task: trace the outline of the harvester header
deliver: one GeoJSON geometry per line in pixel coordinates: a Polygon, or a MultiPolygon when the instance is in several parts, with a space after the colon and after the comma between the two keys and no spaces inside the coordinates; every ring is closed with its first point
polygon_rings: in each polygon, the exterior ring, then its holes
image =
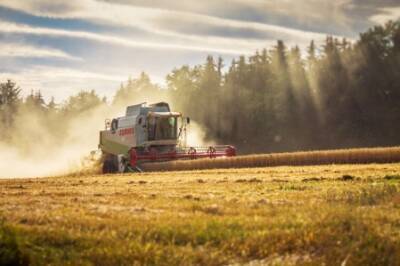
{"type": "Polygon", "coordinates": [[[223,157],[229,157],[237,155],[234,147],[229,145],[221,145],[205,147],[192,147],[186,145],[186,139],[188,128],[191,120],[187,117],[183,117],[181,113],[171,111],[168,103],[162,102],[148,105],[145,103],[129,106],[126,109],[125,116],[105,121],[105,129],[100,132],[100,139],[99,146],[103,155],[103,172],[107,173],[137,171],[141,171],[140,165],[144,163],[177,160],[182,159],[212,158],[223,157]]]}

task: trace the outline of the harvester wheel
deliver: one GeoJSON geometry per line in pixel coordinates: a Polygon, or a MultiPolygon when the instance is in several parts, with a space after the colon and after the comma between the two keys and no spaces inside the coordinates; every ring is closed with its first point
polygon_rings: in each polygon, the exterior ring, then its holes
{"type": "Polygon", "coordinates": [[[103,174],[115,173],[119,170],[118,169],[115,163],[115,160],[112,155],[108,155],[103,162],[103,165],[102,170],[103,174]]]}
{"type": "Polygon", "coordinates": [[[126,159],[123,155],[119,155],[117,156],[118,162],[118,172],[123,173],[126,171],[127,160],[126,159]]]}

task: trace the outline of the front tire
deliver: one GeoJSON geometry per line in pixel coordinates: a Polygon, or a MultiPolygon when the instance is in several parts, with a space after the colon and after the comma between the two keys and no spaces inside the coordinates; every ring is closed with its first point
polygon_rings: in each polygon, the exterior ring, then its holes
{"type": "Polygon", "coordinates": [[[113,158],[116,156],[108,154],[107,156],[106,154],[104,161],[103,160],[103,165],[102,170],[103,174],[110,174],[118,172],[118,167],[116,164],[116,158],[113,158]]]}

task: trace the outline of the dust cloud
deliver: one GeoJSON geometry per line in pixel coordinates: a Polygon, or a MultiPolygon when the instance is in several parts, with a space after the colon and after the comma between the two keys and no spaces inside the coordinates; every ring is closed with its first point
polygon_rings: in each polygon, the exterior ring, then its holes
{"type": "Polygon", "coordinates": [[[206,135],[205,131],[199,124],[194,121],[190,121],[192,122],[187,126],[187,134],[186,145],[191,147],[200,146],[204,146],[204,147],[208,146],[215,145],[215,141],[206,139],[206,135]]]}
{"type": "MultiPolygon", "coordinates": [[[[100,165],[99,161],[101,153],[98,149],[99,131],[104,129],[105,119],[117,117],[124,115],[126,106],[130,104],[135,104],[138,102],[132,102],[125,105],[112,106],[105,104],[76,115],[71,117],[59,118],[52,118],[30,110],[21,110],[16,114],[12,128],[7,130],[10,132],[10,140],[7,142],[0,140],[0,178],[46,177],[51,176],[73,174],[93,174],[100,173],[100,165]],[[95,156],[89,155],[96,150],[95,156]]],[[[190,124],[187,128],[187,146],[204,146],[214,144],[205,140],[205,133],[199,125],[192,120],[190,124]]],[[[152,103],[157,101],[149,101],[152,103]]]]}
{"type": "Polygon", "coordinates": [[[47,117],[45,118],[38,114],[33,112],[24,111],[16,116],[13,128],[9,130],[11,135],[11,141],[7,142],[0,142],[0,178],[31,177],[39,177],[65,174],[87,170],[88,165],[87,158],[90,152],[97,149],[99,131],[103,127],[108,108],[101,107],[66,120],[53,120],[47,117]]]}

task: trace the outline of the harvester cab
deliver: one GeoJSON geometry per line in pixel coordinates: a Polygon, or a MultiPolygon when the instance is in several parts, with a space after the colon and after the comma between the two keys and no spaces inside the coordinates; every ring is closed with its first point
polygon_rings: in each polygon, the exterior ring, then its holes
{"type": "Polygon", "coordinates": [[[137,171],[141,171],[141,165],[145,163],[184,159],[211,158],[229,156],[236,156],[235,148],[231,146],[189,147],[186,146],[187,127],[191,120],[187,117],[183,117],[181,113],[171,111],[168,103],[161,102],[149,105],[145,103],[129,106],[126,109],[125,116],[106,121],[104,130],[100,132],[100,137],[99,148],[102,152],[103,156],[103,172],[107,173],[137,171]]]}

